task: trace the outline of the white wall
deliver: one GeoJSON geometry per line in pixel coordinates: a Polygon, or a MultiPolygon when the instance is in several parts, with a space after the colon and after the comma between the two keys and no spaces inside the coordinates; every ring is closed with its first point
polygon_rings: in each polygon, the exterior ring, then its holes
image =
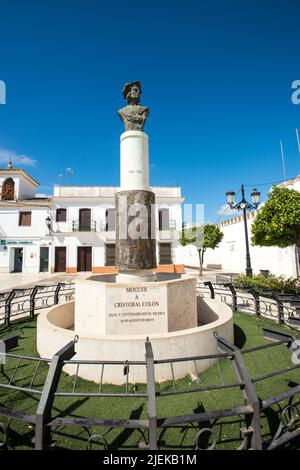
{"type": "MultiPolygon", "coordinates": [[[[205,253],[204,260],[204,268],[208,265],[221,265],[223,270],[228,272],[245,273],[246,263],[246,254],[245,241],[244,222],[242,218],[236,222],[230,220],[219,225],[220,229],[224,234],[223,240],[215,250],[208,249],[205,253]]],[[[287,277],[297,277],[294,247],[283,248],[273,247],[260,247],[251,245],[251,227],[254,219],[247,220],[250,248],[250,252],[252,268],[254,274],[259,274],[261,270],[267,270],[276,275],[283,275],[287,277]]],[[[192,266],[199,266],[199,261],[197,249],[192,246],[182,247],[183,253],[184,264],[192,266]]]]}
{"type": "MultiPolygon", "coordinates": [[[[15,202],[6,202],[0,203],[0,239],[6,244],[6,248],[0,246],[0,272],[11,272],[14,267],[14,248],[23,248],[23,272],[39,272],[40,260],[40,246],[49,246],[49,271],[55,267],[55,246],[66,246],[67,262],[67,268],[77,268],[77,246],[92,246],[92,267],[100,267],[105,265],[105,243],[109,241],[115,241],[115,232],[105,232],[106,218],[106,209],[115,207],[115,193],[120,189],[116,187],[62,187],[58,186],[53,189],[55,197],[42,207],[36,203],[30,202],[19,204],[15,202]],[[96,232],[72,232],[72,221],[79,222],[79,212],[80,208],[91,208],[91,220],[96,222],[96,232]],[[31,226],[19,226],[19,211],[31,211],[31,226]],[[67,208],[67,222],[56,222],[56,208],[67,208]],[[52,226],[52,235],[47,229],[45,220],[50,215],[52,226]]],[[[172,242],[173,263],[182,264],[179,254],[176,230],[180,231],[182,226],[181,191],[179,187],[153,187],[156,197],[156,241],[163,240],[172,242]],[[160,208],[168,208],[172,226],[169,231],[159,232],[158,213],[160,208]]],[[[21,182],[25,194],[27,190],[27,181],[24,177],[21,182]]],[[[19,179],[15,174],[16,191],[19,187],[19,179]]]]}
{"type": "Polygon", "coordinates": [[[34,273],[39,272],[40,258],[40,246],[49,246],[49,242],[47,234],[47,230],[45,220],[48,213],[48,208],[31,205],[22,206],[12,203],[10,208],[7,204],[0,205],[0,236],[2,245],[0,245],[0,272],[8,273],[13,271],[14,267],[15,248],[23,248],[23,273],[34,273]],[[19,226],[19,211],[31,211],[31,226],[19,226]]]}
{"type": "Polygon", "coordinates": [[[24,177],[16,172],[10,171],[12,172],[6,171],[4,173],[0,174],[0,186],[1,188],[3,184],[7,178],[11,178],[14,180],[15,186],[15,199],[27,199],[34,198],[36,188],[37,187],[24,177]]]}

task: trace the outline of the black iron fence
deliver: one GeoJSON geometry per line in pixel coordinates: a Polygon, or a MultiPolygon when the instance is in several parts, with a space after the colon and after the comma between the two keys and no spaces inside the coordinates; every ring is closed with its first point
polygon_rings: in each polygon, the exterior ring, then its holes
{"type": "Polygon", "coordinates": [[[270,290],[266,290],[260,295],[253,289],[237,290],[232,283],[217,284],[207,281],[197,283],[197,291],[199,296],[204,297],[208,297],[222,301],[231,307],[233,311],[240,311],[258,316],[263,316],[281,324],[285,323],[293,327],[300,327],[300,297],[288,294],[280,293],[270,290]]]}
{"type": "Polygon", "coordinates": [[[4,436],[1,447],[14,448],[15,431],[10,433],[11,422],[16,420],[31,426],[33,430],[32,438],[28,445],[38,450],[55,447],[54,435],[67,434],[76,428],[81,428],[86,433],[85,448],[90,449],[96,444],[104,449],[110,449],[109,435],[117,428],[138,431],[140,436],[137,447],[151,450],[181,448],[174,441],[174,430],[178,432],[182,444],[187,433],[193,433],[194,448],[198,450],[207,449],[218,449],[221,444],[228,443],[237,450],[256,449],[275,449],[300,436],[300,420],[299,407],[300,385],[294,382],[281,393],[272,396],[268,387],[267,394],[261,394],[257,386],[273,378],[295,371],[299,374],[300,362],[300,350],[295,337],[272,329],[263,329],[265,338],[272,341],[256,348],[240,350],[230,342],[216,335],[215,339],[218,353],[211,355],[174,358],[156,360],[149,339],[145,343],[145,360],[133,362],[103,361],[74,361],[76,339],[70,342],[50,359],[26,356],[10,353],[11,349],[17,345],[17,337],[8,339],[5,360],[0,369],[0,416],[7,421],[0,424],[0,430],[4,436]],[[182,414],[177,406],[171,416],[165,416],[164,400],[170,400],[174,397],[183,396],[187,402],[190,394],[197,394],[198,406],[189,414],[182,414]],[[129,416],[107,417],[105,404],[108,399],[115,400],[115,410],[119,399],[131,400],[134,409],[138,402],[138,409],[129,416]],[[99,384],[85,381],[78,384],[79,368],[94,366],[99,368],[99,384]],[[124,376],[123,386],[116,389],[105,383],[105,369],[107,365],[116,367],[116,376],[120,373],[124,376]],[[180,362],[194,367],[193,381],[189,383],[176,380],[176,364],[180,362]],[[133,366],[145,369],[146,384],[132,385],[129,372],[133,366]],[[158,367],[171,367],[173,380],[162,384],[155,382],[155,374],[158,367]],[[263,420],[274,412],[274,405],[279,407],[277,425],[264,432],[263,420]],[[235,448],[230,440],[226,441],[226,432],[224,428],[224,418],[228,425],[239,427],[235,448]],[[203,380],[201,363],[208,360],[214,363],[217,374],[203,380]],[[92,417],[84,414],[80,415],[77,409],[88,400],[94,400],[92,417]],[[226,400],[216,399],[214,409],[206,408],[205,396],[213,397],[217,392],[225,394],[226,400]],[[9,394],[18,394],[19,407],[4,406],[1,401],[9,394]],[[64,380],[63,367],[72,365],[75,371],[68,381],[64,380]],[[35,407],[29,407],[27,400],[23,410],[20,395],[27,398],[32,395],[35,407]],[[280,368],[276,362],[276,349],[288,363],[280,368]],[[257,361],[257,355],[270,355],[274,361],[257,361]],[[233,396],[233,405],[225,407],[228,396],[233,396]],[[293,356],[297,349],[299,361],[295,361],[293,356]],[[264,363],[264,370],[256,369],[264,363]],[[173,438],[168,437],[171,430],[173,438]],[[95,428],[100,431],[92,432],[95,428]]]}
{"type": "MultiPolygon", "coordinates": [[[[264,338],[273,341],[252,349],[240,349],[221,337],[215,336],[218,353],[213,355],[155,359],[150,341],[145,342],[145,361],[82,361],[74,359],[76,338],[49,359],[18,354],[11,352],[19,343],[16,336],[5,339],[6,351],[0,367],[0,415],[5,422],[0,423],[0,448],[13,448],[15,432],[11,432],[11,424],[16,420],[32,427],[32,440],[27,444],[37,449],[48,449],[55,446],[55,436],[72,434],[72,430],[79,428],[85,431],[85,448],[91,449],[96,445],[105,449],[111,448],[110,433],[117,428],[138,431],[140,438],[138,444],[139,448],[160,449],[181,448],[186,434],[192,433],[195,449],[219,449],[224,443],[235,449],[275,449],[300,436],[299,405],[300,390],[299,379],[300,355],[299,341],[292,335],[270,329],[264,329],[264,338]],[[193,393],[197,398],[198,404],[188,415],[177,410],[170,415],[166,415],[164,401],[180,396],[188,398],[193,393]],[[107,416],[106,400],[115,400],[114,409],[118,409],[117,401],[125,399],[141,406],[129,416],[107,416]],[[116,367],[116,375],[121,373],[123,386],[115,388],[105,382],[105,370],[108,365],[116,367]],[[92,367],[99,368],[99,384],[79,379],[81,368],[92,367]],[[170,368],[173,379],[163,384],[155,382],[156,371],[161,367],[170,368]],[[189,371],[193,370],[190,382],[178,380],[176,369],[177,363],[184,363],[189,371]],[[135,366],[145,369],[146,385],[135,384],[130,373],[135,366]],[[95,400],[92,416],[73,412],[87,400],[95,400]],[[273,394],[268,381],[281,377],[286,386],[280,393],[273,394]],[[224,419],[230,427],[237,426],[236,446],[228,437],[224,429],[224,419]],[[203,376],[201,363],[210,361],[215,374],[203,376]],[[266,432],[263,423],[275,414],[276,419],[266,432]],[[63,373],[63,367],[73,367],[73,375],[66,379],[63,373]],[[206,406],[206,397],[215,397],[214,405],[206,406]],[[174,432],[178,432],[178,442],[174,442],[174,432]],[[285,374],[297,374],[293,380],[285,374]],[[229,404],[227,398],[232,396],[233,403],[229,404]],[[33,398],[32,405],[28,404],[29,396],[33,398]],[[7,397],[17,395],[16,401],[7,397]]],[[[255,291],[237,291],[232,284],[219,285],[206,282],[197,284],[198,295],[218,299],[226,303],[235,311],[239,310],[258,316],[262,315],[281,323],[285,322],[299,326],[299,309],[298,300],[292,296],[282,296],[271,292],[259,297],[255,291]]],[[[36,286],[31,289],[17,289],[0,295],[0,318],[7,326],[13,320],[23,316],[34,316],[40,309],[73,299],[74,284],[59,284],[54,286],[36,286]]]]}
{"type": "MultiPolygon", "coordinates": [[[[260,295],[253,289],[236,289],[233,284],[229,282],[222,283],[214,283],[208,281],[197,283],[197,292],[200,297],[210,297],[224,302],[231,307],[234,312],[238,310],[242,312],[253,314],[259,317],[261,315],[273,320],[281,324],[286,323],[290,326],[300,327],[300,297],[289,294],[280,293],[270,290],[266,290],[260,295]]],[[[74,284],[59,283],[55,285],[36,285],[35,287],[24,289],[14,289],[8,292],[0,293],[0,324],[10,325],[11,321],[19,317],[29,316],[34,317],[40,309],[47,308],[60,303],[74,300],[74,284]]]]}
{"type": "Polygon", "coordinates": [[[6,324],[8,327],[14,319],[27,316],[34,317],[39,310],[41,309],[50,307],[59,303],[66,302],[74,299],[74,284],[59,283],[55,285],[37,285],[31,288],[21,289],[23,288],[14,289],[8,292],[0,293],[0,324],[6,324]]]}

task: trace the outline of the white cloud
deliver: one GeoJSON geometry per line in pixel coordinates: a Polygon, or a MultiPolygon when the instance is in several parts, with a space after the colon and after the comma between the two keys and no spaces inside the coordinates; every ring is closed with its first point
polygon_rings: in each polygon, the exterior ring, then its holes
{"type": "Polygon", "coordinates": [[[229,204],[224,204],[215,212],[219,215],[224,215],[224,216],[237,214],[240,212],[236,209],[229,209],[231,208],[227,205],[229,204]]]}
{"type": "Polygon", "coordinates": [[[38,162],[25,154],[17,154],[16,152],[2,148],[0,148],[0,163],[3,163],[7,165],[8,161],[11,160],[14,168],[16,166],[16,164],[20,164],[25,166],[29,166],[33,167],[38,162]]]}

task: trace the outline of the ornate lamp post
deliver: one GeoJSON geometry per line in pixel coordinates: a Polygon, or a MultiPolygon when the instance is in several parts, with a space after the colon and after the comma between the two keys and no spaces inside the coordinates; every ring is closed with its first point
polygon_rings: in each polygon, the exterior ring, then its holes
{"type": "Polygon", "coordinates": [[[230,208],[233,209],[242,210],[244,219],[245,240],[246,244],[246,275],[252,277],[252,271],[250,254],[249,245],[249,239],[248,234],[247,219],[246,214],[247,210],[252,210],[257,209],[260,202],[260,192],[256,188],[252,191],[251,195],[252,203],[246,202],[245,196],[244,185],[241,185],[241,190],[242,198],[240,202],[235,203],[235,192],[231,191],[226,193],[227,202],[230,208]]]}
{"type": "Polygon", "coordinates": [[[48,229],[50,234],[51,234],[52,230],[52,222],[50,217],[49,214],[45,220],[46,224],[46,225],[48,229]]]}

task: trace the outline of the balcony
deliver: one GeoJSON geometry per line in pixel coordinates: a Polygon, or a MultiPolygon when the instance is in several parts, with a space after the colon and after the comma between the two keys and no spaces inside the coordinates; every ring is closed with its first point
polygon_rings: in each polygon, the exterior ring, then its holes
{"type": "Polygon", "coordinates": [[[165,231],[176,230],[176,220],[172,219],[165,221],[165,223],[157,223],[156,226],[158,226],[159,233],[160,232],[165,231]]]}
{"type": "Polygon", "coordinates": [[[162,227],[161,224],[157,224],[158,226],[158,239],[161,240],[172,240],[176,239],[176,220],[170,219],[165,225],[165,227],[162,227]]]}
{"type": "Polygon", "coordinates": [[[72,232],[96,232],[97,230],[97,226],[96,221],[91,221],[88,223],[81,223],[78,221],[72,221],[72,232]]]}

